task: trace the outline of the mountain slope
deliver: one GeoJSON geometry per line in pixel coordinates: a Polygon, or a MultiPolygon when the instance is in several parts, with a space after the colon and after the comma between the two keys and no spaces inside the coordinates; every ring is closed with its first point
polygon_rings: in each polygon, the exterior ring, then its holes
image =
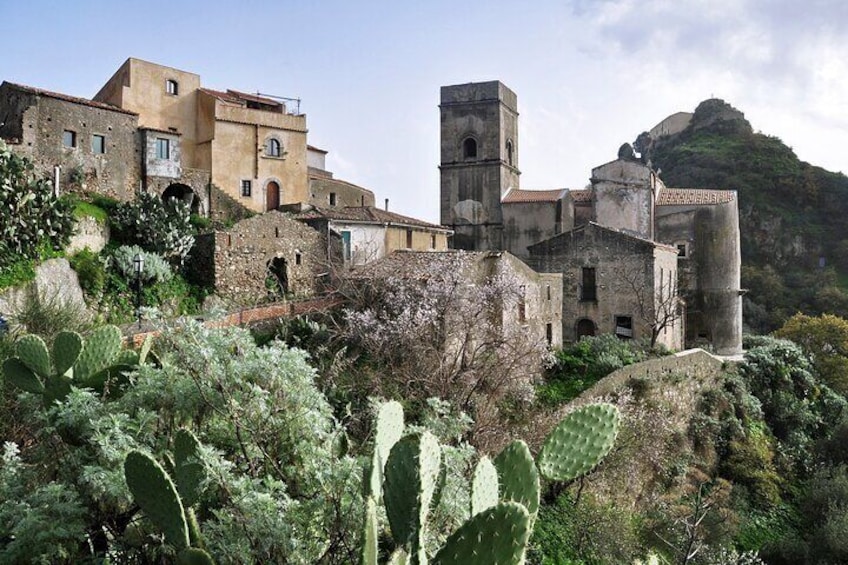
{"type": "Polygon", "coordinates": [[[720,100],[712,99],[700,103],[687,127],[678,133],[652,138],[648,132],[641,134],[634,145],[645,161],[650,161],[667,186],[680,187],[736,189],[739,195],[742,239],[743,274],[742,287],[750,290],[745,298],[745,322],[752,330],[760,332],[774,329],[797,311],[813,314],[827,312],[848,316],[848,177],[840,173],[833,173],[800,160],[780,139],[755,132],[742,113],[720,100]]]}

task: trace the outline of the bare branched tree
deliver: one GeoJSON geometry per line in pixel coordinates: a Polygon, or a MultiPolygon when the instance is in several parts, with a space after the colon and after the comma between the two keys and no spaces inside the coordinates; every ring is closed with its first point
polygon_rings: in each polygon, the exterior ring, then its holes
{"type": "Polygon", "coordinates": [[[668,327],[674,325],[681,316],[682,300],[678,291],[678,282],[676,276],[669,272],[669,278],[657,277],[661,280],[652,280],[645,276],[644,268],[640,266],[624,266],[619,270],[618,274],[633,298],[638,316],[651,330],[650,348],[654,348],[661,332],[668,327]]]}

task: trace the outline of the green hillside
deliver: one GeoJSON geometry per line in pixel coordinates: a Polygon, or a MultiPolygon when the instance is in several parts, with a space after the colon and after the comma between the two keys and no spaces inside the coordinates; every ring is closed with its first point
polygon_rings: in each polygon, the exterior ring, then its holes
{"type": "Polygon", "coordinates": [[[712,99],[699,104],[687,129],[679,133],[653,139],[647,132],[640,135],[635,144],[643,159],[651,162],[667,186],[680,187],[735,189],[739,193],[743,265],[742,286],[749,291],[745,298],[745,322],[753,330],[759,332],[775,329],[797,311],[813,314],[827,312],[848,316],[848,177],[799,160],[793,151],[778,138],[754,132],[744,115],[722,100],[712,99]]]}

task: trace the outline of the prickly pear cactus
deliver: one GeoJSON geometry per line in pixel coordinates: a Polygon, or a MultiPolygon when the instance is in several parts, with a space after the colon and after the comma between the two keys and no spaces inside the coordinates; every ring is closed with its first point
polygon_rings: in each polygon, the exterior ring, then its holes
{"type": "Polygon", "coordinates": [[[521,440],[515,440],[505,447],[494,460],[494,464],[497,469],[500,485],[501,499],[507,501],[515,501],[525,506],[533,518],[538,510],[540,499],[540,481],[539,474],[531,453],[525,442],[521,440]]]}
{"type": "Polygon", "coordinates": [[[214,565],[214,561],[208,553],[202,549],[192,547],[188,547],[179,552],[177,556],[177,565],[214,565]]]}
{"type": "Polygon", "coordinates": [[[408,565],[409,561],[407,553],[401,548],[399,548],[393,552],[388,562],[388,565],[408,565]]]}
{"type": "Polygon", "coordinates": [[[441,461],[441,449],[435,437],[427,431],[410,435],[397,442],[391,451],[385,467],[384,498],[389,523],[394,539],[401,545],[409,543],[417,546],[426,523],[427,518],[440,473],[441,461]]]}
{"type": "Polygon", "coordinates": [[[19,359],[13,357],[5,360],[3,364],[3,374],[6,380],[17,387],[27,392],[35,394],[44,394],[44,385],[35,373],[19,359]]]}
{"type": "Polygon", "coordinates": [[[502,502],[472,517],[453,533],[431,561],[431,565],[463,565],[476,564],[499,565],[518,565],[523,562],[526,545],[531,532],[529,513],[525,507],[515,502],[502,502]]]}
{"type": "Polygon", "coordinates": [[[391,449],[400,439],[403,435],[405,426],[403,409],[400,403],[396,401],[390,401],[382,404],[378,412],[376,422],[375,447],[375,451],[379,456],[384,468],[387,463],[391,449]]]}
{"type": "Polygon", "coordinates": [[[141,507],[148,519],[164,533],[166,542],[180,550],[189,547],[189,534],[183,505],[173,482],[161,466],[150,455],[137,451],[132,451],[127,456],[124,463],[125,479],[136,503],[141,507]]]}
{"type": "Polygon", "coordinates": [[[471,505],[470,512],[472,516],[477,514],[497,504],[499,500],[499,490],[497,470],[491,460],[487,456],[483,456],[479,461],[475,469],[472,480],[471,491],[471,505]]]}
{"type": "Polygon", "coordinates": [[[114,363],[121,350],[122,340],[120,330],[114,325],[105,325],[94,330],[86,339],[81,352],[74,367],[74,378],[82,383],[86,383],[91,379],[114,363]]]}
{"type": "Polygon", "coordinates": [[[174,442],[174,477],[176,481],[177,489],[185,507],[195,504],[202,492],[202,487],[206,477],[206,468],[202,459],[199,442],[192,432],[186,429],[181,429],[176,432],[174,442]]]}
{"type": "Polygon", "coordinates": [[[378,529],[377,518],[376,504],[372,496],[368,496],[366,503],[365,528],[363,540],[361,565],[377,565],[378,555],[378,537],[379,533],[378,529]]]}
{"type": "Polygon", "coordinates": [[[76,362],[83,348],[83,339],[77,332],[68,332],[64,331],[57,334],[53,344],[53,363],[56,374],[62,376],[67,375],[76,362]]]}
{"type": "Polygon", "coordinates": [[[541,473],[547,478],[553,480],[568,481],[587,473],[611,450],[618,432],[620,420],[620,413],[614,405],[607,403],[600,403],[582,406],[564,418],[545,440],[537,461],[541,473]]]}
{"type": "Polygon", "coordinates": [[[16,353],[21,362],[43,379],[52,374],[49,353],[46,344],[40,336],[32,334],[28,334],[19,338],[16,344],[16,353]]]}

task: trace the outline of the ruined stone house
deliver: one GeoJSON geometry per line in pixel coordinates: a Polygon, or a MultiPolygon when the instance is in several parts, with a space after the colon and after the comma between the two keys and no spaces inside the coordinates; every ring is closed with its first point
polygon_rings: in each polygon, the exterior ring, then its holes
{"type": "Polygon", "coordinates": [[[629,145],[622,148],[618,159],[593,169],[589,189],[524,190],[520,188],[517,96],[501,82],[493,81],[441,87],[441,223],[455,231],[454,247],[471,250],[507,250],[537,269],[560,272],[563,276],[562,334],[566,340],[601,332],[615,333],[622,337],[648,338],[660,319],[668,318],[670,288],[677,294],[676,314],[664,322],[659,342],[674,348],[706,341],[721,355],[741,352],[742,315],[740,282],[741,260],[738,205],[735,191],[667,188],[652,169],[635,157],[629,145]],[[594,295],[584,293],[588,286],[595,287],[594,295]]]}
{"type": "Polygon", "coordinates": [[[539,273],[530,268],[523,262],[507,252],[473,252],[456,250],[436,252],[404,250],[397,250],[377,260],[351,270],[348,281],[355,285],[364,282],[387,281],[398,279],[425,282],[435,277],[444,277],[460,286],[456,290],[458,297],[464,292],[480,293],[498,289],[506,290],[494,309],[488,312],[491,320],[507,335],[521,335],[554,347],[562,345],[561,322],[562,300],[562,275],[558,273],[539,273]],[[486,290],[480,290],[489,283],[494,283],[486,290]]]}

